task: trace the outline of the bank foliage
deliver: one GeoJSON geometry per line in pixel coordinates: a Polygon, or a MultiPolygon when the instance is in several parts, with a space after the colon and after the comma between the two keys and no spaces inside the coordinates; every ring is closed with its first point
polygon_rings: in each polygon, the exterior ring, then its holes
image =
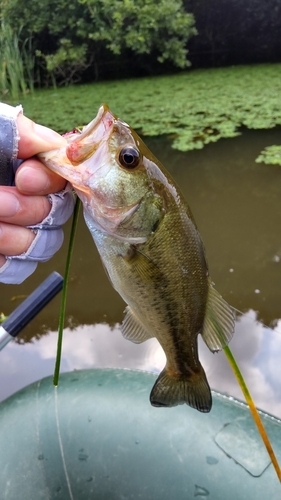
{"type": "Polygon", "coordinates": [[[120,64],[123,57],[128,61],[128,70],[138,57],[144,56],[152,61],[162,63],[169,60],[176,67],[185,68],[190,64],[187,58],[187,41],[196,33],[194,17],[185,11],[181,0],[125,0],[74,0],[70,2],[66,0],[41,0],[39,5],[37,0],[1,0],[1,14],[6,24],[10,25],[13,30],[17,30],[20,22],[23,38],[32,38],[34,52],[37,56],[37,64],[43,73],[46,68],[46,74],[51,76],[52,83],[72,83],[80,77],[85,69],[91,68],[87,78],[92,79],[97,77],[100,65],[119,58],[120,64]]]}

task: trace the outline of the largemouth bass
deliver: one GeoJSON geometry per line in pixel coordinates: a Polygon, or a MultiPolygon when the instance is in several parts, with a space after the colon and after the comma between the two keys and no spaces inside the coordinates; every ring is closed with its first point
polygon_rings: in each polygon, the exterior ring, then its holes
{"type": "Polygon", "coordinates": [[[99,110],[97,117],[79,133],[70,133],[67,137],[67,147],[38,155],[45,165],[69,181],[82,201],[85,220],[94,240],[111,283],[127,304],[125,316],[121,328],[124,337],[136,343],[140,343],[155,336],[166,354],[167,362],[151,391],[150,400],[152,405],[169,407],[185,403],[202,412],[210,412],[212,401],[210,389],[198,356],[197,338],[200,333],[210,350],[214,352],[224,348],[232,337],[234,329],[234,315],[231,308],[213,287],[208,271],[203,244],[190,210],[178,188],[160,163],[131,128],[112,113],[104,104],[99,110]]]}

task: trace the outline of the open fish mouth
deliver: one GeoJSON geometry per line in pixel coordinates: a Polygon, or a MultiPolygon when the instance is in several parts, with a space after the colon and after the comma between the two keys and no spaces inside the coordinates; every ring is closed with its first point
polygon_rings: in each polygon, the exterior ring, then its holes
{"type": "Polygon", "coordinates": [[[96,117],[86,126],[82,130],[80,134],[75,134],[69,137],[69,143],[66,149],[66,155],[72,165],[77,166],[94,154],[102,140],[105,140],[111,131],[116,118],[110,111],[107,105],[103,103],[100,107],[96,117]]]}
{"type": "Polygon", "coordinates": [[[106,141],[111,132],[115,122],[116,118],[110,111],[107,104],[101,105],[95,118],[79,132],[78,130],[64,135],[68,143],[66,147],[38,154],[38,158],[49,168],[66,179],[79,189],[83,186],[87,177],[91,174],[89,167],[85,162],[97,151],[102,141],[106,141]],[[79,166],[79,169],[75,168],[79,166]]]}

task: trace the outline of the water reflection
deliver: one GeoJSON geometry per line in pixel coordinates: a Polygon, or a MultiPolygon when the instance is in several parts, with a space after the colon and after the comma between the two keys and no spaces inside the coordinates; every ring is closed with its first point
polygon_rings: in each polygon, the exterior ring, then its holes
{"type": "MultiPolygon", "coordinates": [[[[113,329],[106,324],[81,325],[73,329],[66,328],[64,334],[61,372],[92,368],[124,368],[160,372],[165,364],[165,356],[158,342],[154,338],[138,346],[126,340],[122,337],[118,324],[113,329]]],[[[239,365],[258,407],[281,418],[281,388],[280,384],[281,370],[280,360],[281,352],[281,319],[274,329],[267,328],[256,320],[256,313],[251,310],[237,319],[235,334],[231,346],[233,352],[239,361],[239,365]]],[[[7,345],[1,353],[0,378],[6,382],[0,386],[0,400],[39,378],[53,374],[56,350],[57,332],[50,331],[39,340],[37,339],[23,345],[14,342],[7,345]]],[[[211,388],[238,398],[244,399],[240,389],[223,353],[212,354],[205,345],[200,336],[199,345],[200,359],[205,369],[211,388]]],[[[149,387],[146,397],[149,398],[149,387]]]]}

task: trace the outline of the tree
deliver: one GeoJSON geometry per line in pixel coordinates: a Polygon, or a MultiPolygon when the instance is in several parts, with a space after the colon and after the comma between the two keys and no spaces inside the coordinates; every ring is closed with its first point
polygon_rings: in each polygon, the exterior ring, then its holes
{"type": "MultiPolygon", "coordinates": [[[[79,53],[78,47],[84,46],[85,59],[83,63],[85,68],[91,59],[97,64],[112,54],[117,55],[127,54],[153,57],[161,63],[168,61],[181,68],[189,66],[186,45],[191,36],[196,34],[193,15],[185,11],[181,0],[158,0],[157,4],[154,0],[71,0],[41,0],[39,9],[37,0],[11,0],[2,2],[2,15],[11,26],[16,28],[21,18],[22,30],[27,37],[32,34],[37,50],[45,57],[52,56],[52,64],[58,59],[60,66],[60,70],[50,63],[54,75],[58,76],[61,71],[65,73],[68,69],[62,67],[62,48],[65,38],[69,42],[72,52],[79,53]]],[[[78,72],[84,68],[76,66],[78,72]]]]}
{"type": "Polygon", "coordinates": [[[63,38],[60,41],[60,48],[53,54],[44,54],[39,50],[36,51],[36,56],[40,57],[45,61],[46,69],[51,76],[54,85],[56,85],[57,79],[60,85],[66,85],[78,82],[81,78],[81,72],[82,72],[89,67],[92,61],[86,62],[86,54],[87,48],[86,44],[74,47],[69,39],[63,38]]]}
{"type": "Polygon", "coordinates": [[[80,0],[81,4],[85,5],[89,14],[82,26],[82,30],[87,32],[88,39],[104,43],[109,50],[115,54],[121,54],[124,49],[130,49],[137,54],[150,54],[153,50],[157,52],[158,61],[172,60],[175,65],[183,68],[188,66],[186,43],[190,37],[196,33],[193,16],[185,12],[181,0],[161,0],[157,3],[153,0],[80,0]]]}

